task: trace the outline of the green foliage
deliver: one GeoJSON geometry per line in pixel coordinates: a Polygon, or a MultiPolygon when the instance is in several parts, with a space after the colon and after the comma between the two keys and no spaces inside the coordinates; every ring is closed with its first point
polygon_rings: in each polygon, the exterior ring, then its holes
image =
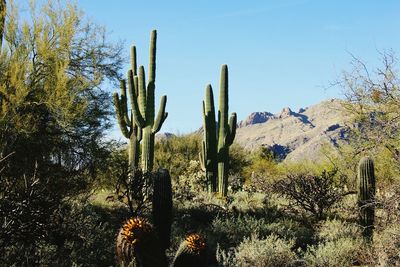
{"type": "Polygon", "coordinates": [[[282,173],[276,161],[271,154],[267,149],[262,147],[259,150],[252,153],[250,163],[244,167],[243,172],[246,180],[245,182],[247,186],[256,191],[264,191],[268,189],[282,174],[282,173]]]}
{"type": "Polygon", "coordinates": [[[343,237],[338,239],[334,241],[329,241],[321,243],[317,246],[313,246],[308,249],[304,257],[307,264],[307,266],[316,267],[325,267],[348,266],[352,266],[357,257],[357,253],[361,250],[361,245],[362,243],[360,239],[355,239],[347,237],[343,237]]]}
{"type": "Polygon", "coordinates": [[[349,148],[347,159],[351,164],[356,165],[359,159],[357,155],[367,153],[374,156],[375,166],[379,171],[378,176],[382,182],[388,185],[395,180],[399,179],[398,175],[400,168],[400,158],[399,156],[400,138],[398,130],[400,121],[398,120],[399,116],[400,90],[399,84],[398,59],[394,52],[389,50],[380,53],[381,65],[373,69],[364,62],[358,58],[353,57],[351,64],[352,68],[348,71],[344,71],[342,76],[337,82],[344,90],[347,101],[343,101],[344,115],[349,119],[347,123],[349,134],[349,148]]]}
{"type": "MultiPolygon", "coordinates": [[[[104,238],[99,231],[109,231],[94,229],[100,224],[95,214],[90,214],[90,218],[79,220],[80,215],[66,212],[63,208],[69,206],[78,197],[84,197],[87,190],[94,183],[98,173],[104,171],[104,163],[113,148],[113,143],[104,141],[105,130],[109,129],[110,102],[108,93],[100,89],[105,82],[113,82],[117,79],[121,64],[120,47],[106,42],[104,29],[86,21],[79,10],[73,4],[50,1],[39,8],[33,3],[27,21],[20,21],[14,4],[10,0],[7,11],[7,16],[0,60],[0,158],[13,154],[5,160],[6,164],[1,167],[0,180],[0,220],[5,223],[0,226],[1,247],[7,256],[8,265],[24,266],[51,265],[64,266],[56,262],[71,260],[67,266],[73,265],[73,261],[81,262],[79,251],[79,246],[97,253],[95,247],[104,252],[97,240],[104,238]],[[92,234],[97,236],[90,236],[86,224],[93,224],[92,234]],[[60,244],[63,240],[66,251],[71,246],[70,252],[65,254],[60,244]],[[72,223],[77,218],[76,224],[83,223],[82,227],[72,223]]],[[[98,259],[109,258],[110,252],[96,255],[98,259]]],[[[94,261],[91,255],[87,255],[87,262],[94,261]]]]}
{"type": "Polygon", "coordinates": [[[318,236],[319,240],[326,242],[329,241],[336,241],[342,238],[351,238],[356,239],[359,237],[360,233],[360,228],[356,225],[351,223],[347,223],[340,220],[334,219],[332,220],[328,220],[324,222],[323,223],[319,228],[318,231],[318,236]]]}
{"type": "Polygon", "coordinates": [[[191,135],[171,136],[173,137],[159,139],[155,144],[155,164],[154,166],[156,169],[161,168],[165,168],[169,170],[172,178],[174,179],[178,177],[184,173],[187,168],[188,162],[192,161],[198,161],[198,154],[200,149],[201,137],[195,134],[189,134],[191,135]]]}
{"type": "Polygon", "coordinates": [[[215,120],[215,112],[213,96],[211,85],[208,85],[206,91],[206,101],[203,101],[204,131],[204,137],[202,149],[200,156],[200,161],[206,174],[209,191],[214,192],[218,191],[224,198],[227,194],[228,186],[228,180],[229,148],[232,144],[235,137],[237,124],[237,118],[236,113],[232,113],[228,123],[228,70],[227,65],[223,65],[221,69],[220,90],[218,117],[218,124],[215,120]],[[214,172],[218,171],[218,175],[214,172]],[[218,176],[218,181],[216,180],[218,176]]]}
{"type": "Polygon", "coordinates": [[[222,266],[230,266],[253,267],[266,267],[295,266],[296,255],[292,250],[294,243],[292,239],[288,241],[281,239],[275,235],[271,235],[264,239],[261,239],[254,234],[249,238],[245,238],[235,250],[233,256],[230,260],[223,262],[224,257],[226,260],[228,257],[222,255],[222,251],[217,252],[219,255],[219,259],[222,266]]]}

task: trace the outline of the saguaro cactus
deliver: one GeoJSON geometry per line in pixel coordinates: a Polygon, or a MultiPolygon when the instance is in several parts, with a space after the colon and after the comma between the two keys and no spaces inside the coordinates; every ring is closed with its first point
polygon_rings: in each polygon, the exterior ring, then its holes
{"type": "Polygon", "coordinates": [[[164,250],[170,246],[171,227],[172,221],[172,193],[171,178],[167,169],[160,169],[156,174],[154,178],[153,185],[152,211],[154,224],[164,250]]]}
{"type": "Polygon", "coordinates": [[[218,185],[219,189],[218,190],[222,196],[226,196],[227,192],[228,184],[228,174],[229,152],[229,148],[235,138],[237,122],[237,117],[236,113],[232,113],[229,119],[229,124],[228,121],[228,70],[227,65],[223,65],[221,70],[220,89],[219,103],[218,120],[218,185]]]}
{"type": "Polygon", "coordinates": [[[200,161],[202,169],[205,171],[208,188],[208,192],[216,192],[217,188],[217,145],[216,124],[215,115],[214,100],[213,93],[211,85],[206,86],[206,97],[204,102],[203,100],[203,121],[204,139],[202,143],[202,150],[200,153],[200,161]]]}
{"type": "MultiPolygon", "coordinates": [[[[142,132],[141,128],[136,125],[133,119],[132,110],[130,113],[128,110],[126,91],[126,83],[125,79],[120,81],[121,93],[121,97],[119,97],[118,93],[114,93],[113,97],[113,101],[116,109],[117,120],[120,127],[122,133],[125,137],[129,139],[128,151],[129,157],[129,170],[132,175],[138,167],[139,161],[139,147],[142,136],[142,132]]],[[[129,93],[131,100],[136,93],[137,95],[137,90],[135,93],[131,91],[137,89],[133,87],[129,87],[129,93]]],[[[132,62],[132,66],[136,66],[136,62],[132,62]]],[[[132,69],[136,71],[136,67],[132,69]]],[[[135,57],[132,58],[135,60],[135,57]]],[[[132,107],[132,100],[131,105],[132,107]]]]}
{"type": "Polygon", "coordinates": [[[358,167],[358,182],[359,186],[358,191],[358,203],[360,210],[360,225],[364,227],[363,234],[366,239],[372,240],[373,231],[374,225],[375,207],[374,203],[375,199],[376,183],[374,171],[374,167],[373,160],[367,157],[365,157],[360,160],[358,167]]]}
{"type": "MultiPolygon", "coordinates": [[[[160,129],[168,114],[165,110],[167,98],[165,95],[161,97],[160,108],[156,118],[155,115],[155,88],[156,66],[156,44],[157,34],[154,29],[151,34],[150,49],[149,76],[149,80],[146,89],[146,84],[144,67],[140,65],[138,74],[137,76],[133,69],[128,71],[128,89],[136,94],[130,99],[132,100],[133,114],[133,118],[135,122],[142,130],[142,168],[144,172],[148,172],[152,170],[154,157],[154,139],[155,135],[160,129]],[[137,88],[137,91],[130,88],[137,88]]],[[[134,52],[135,47],[131,48],[134,52]]]]}
{"type": "Polygon", "coordinates": [[[236,113],[232,113],[228,123],[228,70],[227,65],[222,65],[221,71],[219,105],[218,116],[218,129],[216,129],[213,95],[211,85],[208,85],[206,89],[206,102],[203,101],[204,129],[204,133],[203,148],[200,156],[200,160],[207,177],[210,191],[216,191],[216,187],[218,187],[218,191],[222,196],[226,196],[228,185],[227,181],[228,177],[229,148],[235,138],[237,122],[237,117],[236,113]],[[218,177],[218,181],[216,181],[216,177],[218,177]]]}
{"type": "Polygon", "coordinates": [[[6,0],[0,0],[0,50],[2,46],[2,44],[3,36],[5,24],[6,10],[6,0]]]}

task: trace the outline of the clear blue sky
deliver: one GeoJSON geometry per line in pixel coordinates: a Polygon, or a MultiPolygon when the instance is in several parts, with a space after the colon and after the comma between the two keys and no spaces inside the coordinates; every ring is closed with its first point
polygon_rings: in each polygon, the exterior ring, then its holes
{"type": "MultiPolygon", "coordinates": [[[[287,105],[294,110],[311,105],[328,98],[342,96],[340,88],[325,89],[344,69],[350,69],[351,52],[373,66],[378,62],[378,50],[391,49],[398,53],[400,41],[400,1],[394,0],[377,1],[373,0],[337,0],[333,1],[303,0],[256,1],[222,0],[182,1],[88,0],[78,0],[78,5],[94,22],[106,26],[110,40],[125,40],[127,55],[131,44],[136,44],[138,51],[139,63],[147,67],[148,57],[149,34],[152,29],[158,29],[157,72],[156,90],[157,110],[159,98],[164,94],[168,95],[167,109],[169,116],[161,131],[185,133],[195,130],[202,125],[201,104],[206,84],[211,83],[214,88],[214,95],[218,95],[220,64],[229,64],[229,78],[230,112],[236,111],[240,121],[253,111],[263,111],[278,112],[287,105]]],[[[115,136],[121,136],[116,128],[115,136]]]]}

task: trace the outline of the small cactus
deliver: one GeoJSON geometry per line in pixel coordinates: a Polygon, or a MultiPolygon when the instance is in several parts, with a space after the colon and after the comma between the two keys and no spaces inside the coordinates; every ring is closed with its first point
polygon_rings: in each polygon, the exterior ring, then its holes
{"type": "Polygon", "coordinates": [[[206,244],[205,239],[196,233],[192,233],[187,236],[186,237],[179,247],[176,253],[173,263],[173,267],[185,267],[189,266],[194,267],[203,267],[207,266],[206,244]]]}
{"type": "Polygon", "coordinates": [[[116,243],[116,249],[117,259],[121,267],[122,266],[149,267],[157,266],[166,267],[167,265],[167,260],[165,255],[159,244],[159,240],[154,230],[153,226],[144,219],[143,218],[135,217],[126,221],[118,233],[116,243]]]}
{"type": "Polygon", "coordinates": [[[358,186],[359,184],[358,193],[358,204],[360,211],[360,215],[359,219],[360,221],[360,225],[364,228],[363,233],[364,237],[369,240],[372,240],[374,224],[375,208],[375,199],[376,183],[374,171],[374,165],[373,160],[367,157],[365,157],[360,160],[358,167],[358,186]]]}

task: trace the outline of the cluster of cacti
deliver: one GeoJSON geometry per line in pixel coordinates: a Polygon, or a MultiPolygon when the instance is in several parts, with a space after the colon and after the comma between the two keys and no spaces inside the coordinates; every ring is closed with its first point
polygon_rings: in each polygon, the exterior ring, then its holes
{"type": "Polygon", "coordinates": [[[157,34],[154,29],[151,34],[150,49],[149,76],[149,80],[146,86],[144,66],[140,66],[137,70],[136,49],[134,45],[131,50],[131,68],[128,72],[128,89],[131,107],[131,113],[128,112],[126,92],[126,80],[121,81],[121,99],[116,92],[114,95],[114,104],[116,108],[118,122],[122,132],[125,137],[130,139],[130,148],[129,152],[131,169],[138,167],[139,149],[139,142],[141,141],[142,154],[141,155],[141,167],[144,173],[152,171],[154,158],[154,139],[155,135],[160,129],[168,115],[165,111],[167,96],[161,97],[160,110],[155,118],[155,88],[156,66],[156,44],[157,34]]]}
{"type": "MultiPolygon", "coordinates": [[[[154,176],[153,183],[152,214],[154,226],[142,218],[137,217],[127,220],[122,227],[117,235],[116,248],[117,258],[120,266],[140,266],[144,267],[149,266],[167,266],[167,259],[164,251],[169,248],[170,244],[172,217],[172,194],[171,179],[168,170],[162,169],[154,176]]],[[[174,266],[204,266],[207,260],[205,252],[205,241],[199,234],[190,234],[185,238],[177,252],[174,261],[174,266]]]]}
{"type": "Polygon", "coordinates": [[[173,267],[184,267],[188,266],[195,267],[202,267],[207,265],[206,247],[206,243],[203,237],[196,233],[192,233],[187,236],[180,245],[176,253],[173,263],[173,267]]]}
{"type": "Polygon", "coordinates": [[[200,155],[200,160],[202,167],[205,172],[209,191],[212,192],[219,192],[223,196],[227,196],[228,181],[229,148],[235,137],[237,122],[237,118],[236,113],[232,113],[228,121],[228,70],[227,65],[223,65],[221,70],[220,89],[218,119],[218,124],[215,119],[215,112],[213,94],[211,85],[206,86],[206,98],[203,102],[203,122],[204,138],[200,155]]]}
{"type": "Polygon", "coordinates": [[[374,165],[373,160],[367,157],[365,157],[360,160],[358,167],[358,186],[359,184],[358,193],[358,204],[360,211],[360,217],[359,215],[360,224],[363,228],[363,234],[366,239],[372,240],[374,224],[375,208],[375,198],[376,184],[374,170],[374,165]]]}

